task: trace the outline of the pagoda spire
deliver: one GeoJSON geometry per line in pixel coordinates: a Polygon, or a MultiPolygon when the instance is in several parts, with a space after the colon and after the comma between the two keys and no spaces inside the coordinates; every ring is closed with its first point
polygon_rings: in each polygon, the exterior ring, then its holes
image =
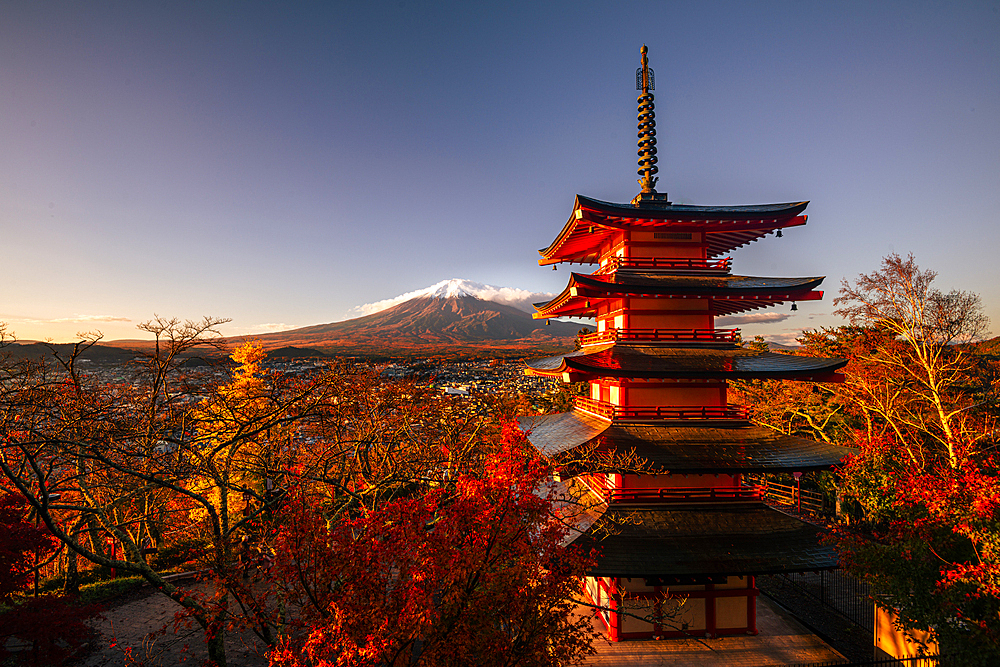
{"type": "Polygon", "coordinates": [[[636,70],[636,88],[642,92],[637,101],[638,105],[638,174],[641,178],[637,180],[642,189],[642,193],[656,193],[655,186],[658,180],[654,175],[658,172],[656,152],[654,97],[650,91],[654,89],[654,71],[648,67],[647,48],[644,44],[641,49],[641,67],[636,70]]]}

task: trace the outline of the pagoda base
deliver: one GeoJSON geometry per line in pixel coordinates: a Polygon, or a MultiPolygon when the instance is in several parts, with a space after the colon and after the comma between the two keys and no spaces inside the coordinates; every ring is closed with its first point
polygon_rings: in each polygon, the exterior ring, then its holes
{"type": "Polygon", "coordinates": [[[584,593],[589,602],[597,606],[595,616],[605,628],[610,642],[636,639],[707,638],[731,635],[756,635],[756,598],[758,594],[753,576],[728,576],[717,583],[689,584],[664,586],[639,578],[609,577],[586,577],[584,581],[584,593]]]}
{"type": "Polygon", "coordinates": [[[704,504],[685,505],[680,503],[612,504],[572,541],[585,552],[595,548],[598,554],[585,579],[585,594],[597,608],[595,614],[606,627],[611,642],[626,639],[704,637],[757,634],[755,575],[837,569],[839,560],[832,547],[820,543],[821,529],[758,503],[723,502],[716,505],[704,504]]]}

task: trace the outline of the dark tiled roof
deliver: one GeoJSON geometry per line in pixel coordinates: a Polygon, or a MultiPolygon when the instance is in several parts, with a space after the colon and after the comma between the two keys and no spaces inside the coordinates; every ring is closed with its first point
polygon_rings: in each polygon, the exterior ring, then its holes
{"type": "Polygon", "coordinates": [[[699,276],[662,274],[645,271],[619,270],[612,274],[597,276],[572,273],[564,290],[548,302],[532,304],[538,313],[550,316],[572,312],[581,315],[594,313],[597,309],[584,305],[592,299],[613,298],[629,295],[674,298],[701,298],[710,300],[712,310],[718,315],[772,306],[787,301],[818,300],[823,292],[813,291],[825,278],[820,276],[806,277],[699,276]]]}
{"type": "Polygon", "coordinates": [[[716,426],[673,426],[630,424],[610,424],[580,411],[561,414],[519,418],[519,424],[528,434],[529,441],[544,455],[558,460],[560,455],[592,442],[600,446],[600,450],[626,455],[633,452],[655,470],[694,474],[730,472],[761,472],[804,471],[826,469],[838,463],[852,449],[800,437],[788,436],[755,424],[716,426]]]}
{"type": "Polygon", "coordinates": [[[590,573],[595,576],[613,576],[654,578],[687,577],[699,575],[758,575],[837,568],[838,560],[833,548],[820,544],[821,531],[816,527],[762,505],[749,505],[741,507],[719,508],[641,508],[613,507],[573,543],[587,549],[596,548],[599,554],[597,564],[590,573]]]}
{"type": "Polygon", "coordinates": [[[519,418],[521,429],[528,431],[528,439],[543,455],[558,460],[560,456],[588,443],[598,444],[601,450],[627,455],[632,453],[649,464],[653,470],[693,474],[715,473],[804,471],[828,469],[854,450],[805,438],[785,435],[755,424],[718,426],[672,426],[630,424],[614,425],[581,412],[519,418]]]}
{"type": "Polygon", "coordinates": [[[651,345],[619,344],[591,347],[564,355],[527,361],[528,368],[552,374],[575,370],[606,377],[661,378],[740,378],[775,379],[818,376],[832,373],[847,364],[845,359],[810,357],[756,351],[745,348],[722,349],[684,348],[670,348],[651,345]]]}
{"type": "Polygon", "coordinates": [[[597,290],[604,290],[616,292],[634,292],[636,287],[645,292],[659,294],[703,294],[724,297],[730,294],[744,294],[784,292],[804,290],[810,290],[822,283],[824,277],[780,277],[724,276],[699,276],[667,275],[650,272],[620,270],[608,276],[609,280],[602,280],[593,276],[576,273],[571,274],[570,283],[597,290]]]}
{"type": "Polygon", "coordinates": [[[528,432],[528,439],[537,450],[547,458],[577,448],[605,432],[609,427],[609,422],[577,411],[560,414],[518,417],[518,425],[522,430],[528,432]]]}
{"type": "Polygon", "coordinates": [[[654,218],[685,220],[749,220],[792,217],[802,212],[807,206],[809,202],[802,202],[733,206],[700,206],[670,203],[644,202],[638,207],[631,204],[622,204],[603,201],[577,194],[576,208],[585,208],[613,216],[627,219],[654,218]]]}
{"type": "Polygon", "coordinates": [[[597,262],[600,245],[620,229],[668,230],[706,233],[706,243],[709,256],[716,256],[756,240],[777,229],[805,224],[804,211],[809,202],[739,206],[696,206],[655,201],[647,201],[638,206],[605,202],[578,195],[571,216],[554,241],[540,252],[543,256],[542,264],[552,260],[590,263],[597,262]]]}

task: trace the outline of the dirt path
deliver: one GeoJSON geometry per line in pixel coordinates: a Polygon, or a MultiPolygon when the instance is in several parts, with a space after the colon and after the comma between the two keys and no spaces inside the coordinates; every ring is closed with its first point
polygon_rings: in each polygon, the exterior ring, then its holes
{"type": "MultiPolygon", "coordinates": [[[[123,667],[188,665],[199,666],[207,659],[204,636],[197,626],[187,629],[174,630],[174,615],[182,609],[180,605],[166,596],[147,588],[120,600],[104,612],[104,619],[94,621],[93,626],[100,634],[89,652],[72,663],[74,667],[123,667]]],[[[251,632],[240,635],[229,635],[226,641],[227,667],[266,667],[268,661],[263,655],[263,646],[251,632]]]]}

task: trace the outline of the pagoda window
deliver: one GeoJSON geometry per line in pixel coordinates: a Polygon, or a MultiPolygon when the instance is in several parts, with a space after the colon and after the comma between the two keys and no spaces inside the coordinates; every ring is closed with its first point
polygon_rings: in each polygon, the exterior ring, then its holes
{"type": "Polygon", "coordinates": [[[622,488],[631,490],[640,489],[683,488],[687,489],[729,488],[737,487],[737,480],[735,476],[726,474],[699,474],[679,475],[675,474],[661,475],[650,475],[626,474],[622,477],[622,488]]]}
{"type": "Polygon", "coordinates": [[[609,389],[609,402],[614,405],[621,405],[622,403],[621,389],[617,386],[610,386],[609,389]]]}
{"type": "Polygon", "coordinates": [[[700,243],[704,240],[702,232],[680,231],[631,231],[630,240],[633,243],[658,241],[662,242],[679,243],[700,243]]]}
{"type": "Polygon", "coordinates": [[[652,310],[661,311],[666,310],[689,311],[699,310],[708,313],[708,300],[697,298],[666,298],[631,297],[631,312],[647,310],[652,310]]]}
{"type": "Polygon", "coordinates": [[[705,259],[704,245],[684,244],[644,243],[631,245],[630,257],[635,258],[693,259],[705,259]]]}
{"type": "MultiPolygon", "coordinates": [[[[676,329],[699,330],[712,328],[713,318],[707,311],[701,312],[687,312],[672,315],[670,321],[665,323],[663,314],[632,313],[629,318],[630,329],[676,329]]],[[[661,313],[664,311],[656,311],[661,313]]]]}
{"type": "Polygon", "coordinates": [[[725,405],[725,387],[715,384],[709,385],[703,384],[660,383],[645,385],[632,385],[629,391],[629,402],[633,405],[693,406],[712,406],[725,405]]]}

